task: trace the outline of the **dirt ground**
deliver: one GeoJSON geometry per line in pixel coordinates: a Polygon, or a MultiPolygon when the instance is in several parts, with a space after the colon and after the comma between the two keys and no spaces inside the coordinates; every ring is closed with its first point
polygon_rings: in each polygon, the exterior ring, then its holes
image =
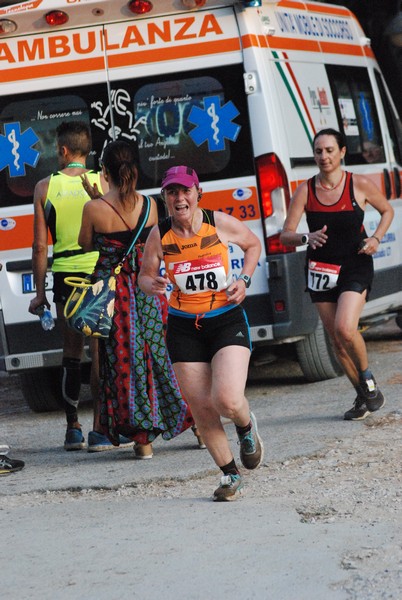
{"type": "MultiPolygon", "coordinates": [[[[349,407],[350,387],[345,378],[305,386],[296,370],[289,381],[290,364],[270,366],[249,382],[248,395],[259,420],[266,449],[264,464],[255,472],[244,472],[245,485],[243,497],[231,504],[217,505],[209,501],[219,477],[204,450],[184,452],[184,444],[172,448],[159,445],[153,461],[128,461],[129,454],[101,457],[75,452],[73,465],[62,449],[49,451],[40,446],[31,453],[32,470],[13,475],[1,480],[0,508],[2,520],[12,526],[2,527],[3,546],[19,557],[18,570],[9,564],[2,585],[4,597],[11,597],[18,581],[20,600],[70,599],[79,594],[95,600],[114,599],[124,593],[147,600],[162,593],[165,599],[207,600],[213,597],[248,600],[402,600],[402,408],[401,397],[402,335],[396,326],[391,324],[368,335],[370,360],[387,396],[387,403],[382,410],[360,423],[343,422],[339,416],[349,407]],[[67,551],[71,521],[80,533],[80,541],[67,551]],[[54,538],[57,527],[67,543],[62,553],[55,552],[54,538]],[[76,553],[95,558],[96,568],[76,562],[76,553]],[[129,558],[141,548],[141,578],[129,558]],[[108,552],[98,555],[103,534],[108,536],[108,552]],[[57,479],[45,481],[46,472],[54,462],[57,479]],[[98,585],[101,571],[111,574],[98,585]],[[102,466],[98,479],[90,480],[94,472],[102,466]],[[27,488],[26,477],[36,475],[27,488]],[[44,572],[45,567],[53,573],[50,580],[44,572]],[[236,573],[236,586],[233,590],[233,574],[236,573]],[[78,471],[77,480],[69,475],[78,471]]],[[[20,447],[24,442],[30,414],[18,401],[8,413],[8,432],[13,432],[20,447]]],[[[35,415],[34,424],[41,428],[47,417],[35,415]]],[[[84,418],[90,427],[90,410],[84,418]]]]}

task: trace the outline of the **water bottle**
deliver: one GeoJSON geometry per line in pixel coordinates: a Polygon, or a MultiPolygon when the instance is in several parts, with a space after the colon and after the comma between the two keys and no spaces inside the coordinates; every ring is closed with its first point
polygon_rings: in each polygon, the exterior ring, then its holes
{"type": "Polygon", "coordinates": [[[43,329],[46,331],[48,331],[54,328],[55,324],[53,317],[50,310],[45,306],[47,305],[42,305],[37,309],[36,314],[40,317],[40,321],[43,329]]]}

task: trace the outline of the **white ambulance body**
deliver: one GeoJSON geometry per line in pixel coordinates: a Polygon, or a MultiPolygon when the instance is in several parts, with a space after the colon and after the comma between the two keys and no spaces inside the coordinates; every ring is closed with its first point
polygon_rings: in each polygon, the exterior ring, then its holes
{"type": "MultiPolygon", "coordinates": [[[[291,194],[299,183],[317,173],[312,157],[312,139],[319,129],[330,127],[343,131],[347,141],[346,169],[371,176],[395,208],[395,218],[374,259],[376,275],[370,299],[365,308],[362,325],[395,316],[401,325],[402,305],[402,212],[401,189],[402,147],[401,125],[368,41],[354,16],[346,8],[296,0],[251,2],[224,0],[115,0],[34,0],[0,9],[0,263],[0,369],[9,372],[21,372],[26,399],[35,410],[53,407],[54,370],[61,362],[60,331],[56,330],[43,332],[37,319],[28,314],[28,304],[34,292],[31,261],[33,221],[32,196],[36,182],[56,170],[55,129],[64,120],[84,120],[92,127],[93,149],[89,166],[97,169],[104,144],[117,137],[134,143],[138,149],[139,188],[146,193],[158,194],[163,172],[172,165],[189,164],[199,173],[204,193],[201,205],[232,214],[245,222],[261,239],[263,250],[246,302],[256,360],[280,350],[294,351],[308,381],[335,377],[340,371],[304,285],[304,250],[281,247],[279,237],[291,194]]],[[[231,246],[233,277],[240,273],[243,253],[231,246]]],[[[365,224],[369,235],[375,230],[379,215],[368,209],[365,224]]]]}

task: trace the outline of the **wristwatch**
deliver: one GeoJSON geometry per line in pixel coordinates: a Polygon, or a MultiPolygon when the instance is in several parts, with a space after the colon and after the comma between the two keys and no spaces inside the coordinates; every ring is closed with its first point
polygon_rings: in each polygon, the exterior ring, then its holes
{"type": "Polygon", "coordinates": [[[301,238],[301,244],[303,245],[307,245],[309,241],[309,236],[307,234],[303,234],[301,238]]]}
{"type": "Polygon", "coordinates": [[[240,274],[238,278],[238,279],[242,279],[245,283],[246,288],[249,288],[251,284],[251,277],[248,277],[250,276],[244,274],[240,274]]]}

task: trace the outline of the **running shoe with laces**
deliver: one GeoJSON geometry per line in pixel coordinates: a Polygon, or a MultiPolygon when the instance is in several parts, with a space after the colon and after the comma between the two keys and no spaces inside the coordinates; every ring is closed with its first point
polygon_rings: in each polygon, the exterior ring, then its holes
{"type": "Polygon", "coordinates": [[[264,454],[264,449],[262,441],[258,433],[257,422],[255,415],[250,411],[251,430],[244,434],[238,434],[240,449],[240,458],[243,466],[249,470],[252,470],[258,467],[262,462],[264,454]]]}
{"type": "Polygon", "coordinates": [[[358,395],[355,400],[352,408],[345,412],[344,416],[344,420],[362,420],[369,416],[371,413],[366,406],[366,402],[365,398],[358,395]]]}
{"type": "Polygon", "coordinates": [[[21,470],[25,465],[24,461],[10,458],[5,455],[0,455],[0,475],[4,475],[21,470]]]}
{"type": "Polygon", "coordinates": [[[65,440],[64,445],[64,449],[68,451],[79,450],[85,448],[85,440],[83,435],[81,429],[75,428],[68,428],[66,432],[65,440]]]}
{"type": "Polygon", "coordinates": [[[378,410],[383,407],[385,403],[385,399],[382,393],[379,389],[373,376],[372,377],[359,383],[359,396],[364,398],[367,408],[370,412],[374,412],[378,410]]]}
{"type": "Polygon", "coordinates": [[[242,481],[240,474],[228,474],[221,477],[220,485],[214,492],[213,496],[213,500],[219,502],[227,501],[231,501],[237,498],[241,494],[242,486],[243,486],[242,481]]]}

